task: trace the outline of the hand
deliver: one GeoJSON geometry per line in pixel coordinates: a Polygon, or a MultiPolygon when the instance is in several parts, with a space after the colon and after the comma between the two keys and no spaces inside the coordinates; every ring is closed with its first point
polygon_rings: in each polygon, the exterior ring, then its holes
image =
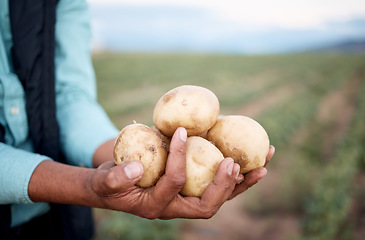
{"type": "Polygon", "coordinates": [[[237,181],[240,181],[239,176],[244,177],[239,172],[240,166],[234,163],[231,158],[224,159],[220,164],[213,183],[208,186],[206,190],[200,198],[192,197],[184,197],[179,194],[182,187],[185,183],[186,162],[185,150],[186,152],[186,130],[180,127],[175,133],[171,141],[170,150],[165,173],[154,187],[144,189],[135,185],[141,177],[143,172],[143,165],[137,161],[117,166],[112,162],[108,162],[101,165],[97,170],[92,173],[90,182],[92,191],[97,195],[102,203],[101,207],[126,212],[149,219],[196,218],[211,218],[227,200],[237,195],[258,181],[262,176],[259,171],[247,174],[244,182],[236,186],[237,181]]]}

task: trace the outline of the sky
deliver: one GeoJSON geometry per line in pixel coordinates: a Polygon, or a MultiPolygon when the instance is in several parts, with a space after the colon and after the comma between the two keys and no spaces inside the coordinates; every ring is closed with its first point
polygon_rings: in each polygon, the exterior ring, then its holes
{"type": "Polygon", "coordinates": [[[233,0],[106,0],[88,0],[90,5],[94,38],[93,44],[97,47],[138,50],[173,50],[184,49],[201,51],[218,49],[224,51],[259,52],[276,51],[283,51],[284,46],[302,48],[306,45],[324,44],[330,41],[339,41],[344,39],[365,38],[365,4],[365,0],[283,0],[269,1],[257,0],[253,1],[233,0]]]}
{"type": "Polygon", "coordinates": [[[193,7],[209,9],[216,14],[219,18],[235,21],[244,25],[274,26],[278,27],[293,28],[320,27],[325,22],[333,19],[344,20],[356,16],[365,16],[365,1],[361,0],[283,0],[267,1],[261,0],[250,1],[234,0],[152,0],[88,0],[92,5],[97,4],[134,5],[140,6],[153,5],[164,5],[186,7],[193,7]]]}

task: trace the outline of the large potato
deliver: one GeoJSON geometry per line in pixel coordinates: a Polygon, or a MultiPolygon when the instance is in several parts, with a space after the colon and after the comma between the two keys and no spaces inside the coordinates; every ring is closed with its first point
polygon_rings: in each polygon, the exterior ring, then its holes
{"type": "Polygon", "coordinates": [[[205,133],[213,126],[217,119],[219,114],[219,101],[215,94],[206,88],[192,85],[183,85],[171,90],[162,96],[158,101],[154,109],[153,116],[154,125],[164,135],[171,137],[178,127],[183,127],[187,130],[188,136],[197,136],[205,133]]]}
{"type": "Polygon", "coordinates": [[[156,132],[149,127],[143,124],[134,123],[123,128],[116,139],[114,147],[114,158],[117,165],[136,160],[140,161],[144,167],[144,172],[142,177],[137,184],[138,186],[146,188],[154,185],[160,177],[164,174],[167,157],[167,150],[165,144],[156,132]]]}
{"type": "Polygon", "coordinates": [[[264,128],[256,121],[246,116],[234,115],[224,116],[220,117],[214,126],[208,131],[207,138],[210,141],[222,152],[224,156],[232,158],[241,166],[240,173],[246,173],[254,169],[264,166],[269,149],[269,138],[264,128]]]}
{"type": "Polygon", "coordinates": [[[192,136],[187,139],[186,162],[186,182],[181,191],[181,194],[185,196],[191,196],[200,197],[206,188],[214,179],[215,174],[218,168],[220,162],[224,159],[223,155],[218,148],[204,138],[196,136],[192,136]]]}

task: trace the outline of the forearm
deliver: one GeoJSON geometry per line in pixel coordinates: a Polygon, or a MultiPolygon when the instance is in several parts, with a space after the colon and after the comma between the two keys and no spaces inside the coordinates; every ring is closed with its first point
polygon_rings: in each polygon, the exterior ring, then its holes
{"type": "Polygon", "coordinates": [[[98,197],[93,192],[91,188],[89,179],[92,171],[95,171],[95,169],[84,168],[67,165],[52,161],[45,161],[40,163],[34,171],[29,183],[28,192],[30,199],[35,202],[46,202],[79,205],[94,207],[102,207],[98,197]]]}
{"type": "MultiPolygon", "coordinates": [[[[98,197],[91,188],[90,176],[95,169],[67,165],[52,161],[44,161],[37,166],[33,173],[29,183],[28,192],[30,199],[35,202],[48,202],[81,205],[93,207],[103,207],[98,197]]],[[[102,144],[95,152],[93,156],[93,166],[98,167],[103,163],[109,161],[113,161],[113,155],[114,139],[111,139],[102,144]]]]}
{"type": "Polygon", "coordinates": [[[93,160],[92,160],[94,168],[99,166],[105,162],[110,161],[114,161],[113,152],[114,145],[115,139],[112,139],[105,142],[100,146],[98,147],[93,156],[93,160]]]}

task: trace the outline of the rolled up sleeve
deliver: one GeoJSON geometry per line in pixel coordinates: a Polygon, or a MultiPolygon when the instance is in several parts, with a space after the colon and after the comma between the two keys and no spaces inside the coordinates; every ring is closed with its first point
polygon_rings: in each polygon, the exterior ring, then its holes
{"type": "Polygon", "coordinates": [[[74,98],[78,101],[71,102],[65,107],[61,108],[58,113],[58,116],[60,120],[61,147],[69,164],[87,167],[92,167],[92,158],[97,148],[103,143],[117,136],[118,131],[110,121],[108,117],[100,106],[87,100],[82,100],[79,98],[74,98]]]}
{"type": "Polygon", "coordinates": [[[65,156],[68,163],[79,166],[92,167],[92,158],[94,153],[99,146],[106,141],[116,137],[119,132],[97,101],[95,76],[91,60],[90,52],[90,44],[91,36],[88,7],[86,2],[82,0],[64,0],[59,2],[57,10],[56,37],[56,57],[55,61],[56,67],[56,85],[57,107],[57,116],[60,128],[60,136],[61,148],[65,156]]]}
{"type": "Polygon", "coordinates": [[[12,147],[3,143],[0,143],[0,163],[2,167],[0,169],[0,204],[18,203],[27,204],[33,203],[33,201],[29,198],[28,193],[28,188],[29,182],[33,172],[40,162],[49,159],[48,157],[12,147]]]}

